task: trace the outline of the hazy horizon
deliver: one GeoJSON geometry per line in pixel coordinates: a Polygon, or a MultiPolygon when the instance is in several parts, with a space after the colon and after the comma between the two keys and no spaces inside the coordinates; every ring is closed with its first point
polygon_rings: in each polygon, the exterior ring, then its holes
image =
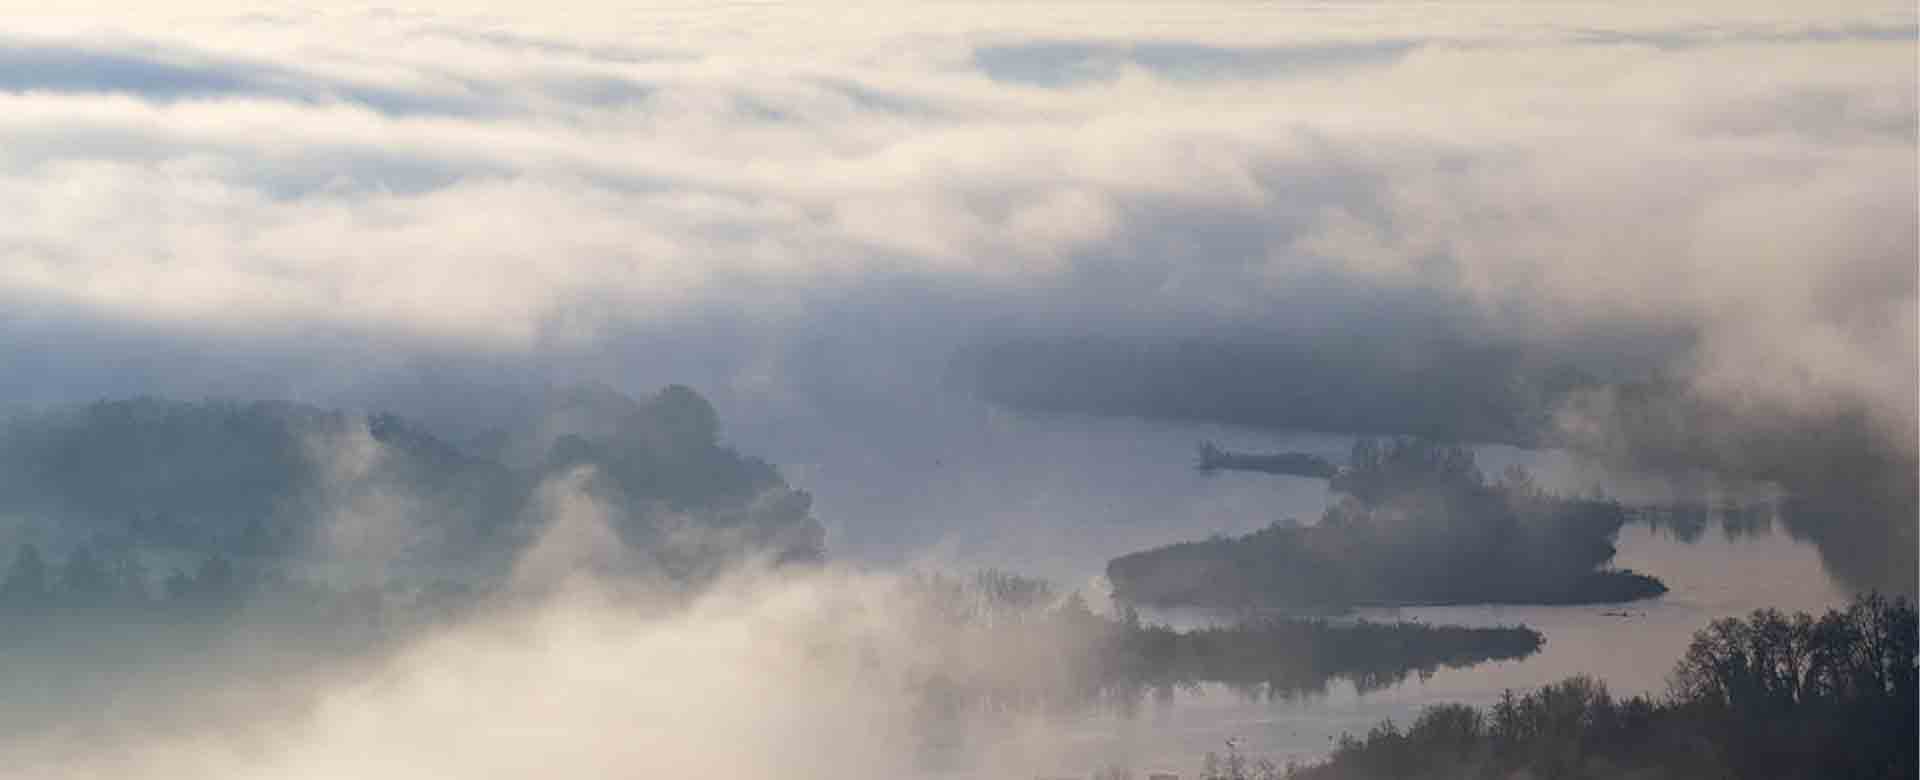
{"type": "MultiPolygon", "coordinates": [[[[58,561],[77,538],[126,526],[199,544],[218,534],[154,521],[176,500],[291,558],[392,574],[399,549],[457,547],[542,607],[455,624],[288,686],[307,696],[254,743],[213,733],[258,711],[240,674],[215,721],[114,757],[53,741],[33,769],[55,777],[134,776],[532,776],[540,750],[578,757],[575,774],[676,770],[728,778],[923,771],[917,752],[859,732],[900,730],[919,700],[865,688],[857,657],[803,686],[809,645],[866,647],[882,674],[948,673],[904,626],[921,626],[893,591],[915,568],[1009,568],[1098,596],[1105,561],[1137,550],[1318,520],[1343,498],[1323,481],[1191,470],[1196,443],[1344,460],[1356,437],[1418,436],[1468,447],[1489,480],[1524,465],[1556,496],[1772,504],[1772,542],[1681,554],[1632,531],[1629,559],[1692,567],[1644,642],[1666,653],[1690,622],[1779,589],[1768,560],[1818,609],[1857,589],[1914,593],[1920,401],[1920,22],[1912,2],[1035,2],[479,4],[457,0],[320,9],[293,2],[0,3],[0,420],[0,553],[38,542],[58,561]],[[135,398],[292,401],[341,414],[155,406],[203,428],[84,416],[85,403],[135,398]],[[486,752],[448,760],[464,739],[442,721],[496,705],[486,752]],[[677,681],[620,673],[623,654],[699,670],[677,681]],[[644,750],[593,724],[624,717],[660,729],[644,750]],[[631,589],[688,600],[641,617],[625,610],[631,589]],[[685,570],[721,583],[704,596],[678,592],[685,570]],[[529,683],[463,687],[529,668],[529,683]],[[609,688],[636,711],[591,702],[609,688]],[[685,724],[658,702],[690,702],[685,724]],[[421,741],[382,745],[389,727],[421,741]]],[[[1045,772],[1076,725],[983,722],[979,772],[1045,772]]],[[[1592,613],[1532,612],[1570,642],[1595,642],[1592,613]]],[[[1537,669],[1584,656],[1556,648],[1537,669]]]]}

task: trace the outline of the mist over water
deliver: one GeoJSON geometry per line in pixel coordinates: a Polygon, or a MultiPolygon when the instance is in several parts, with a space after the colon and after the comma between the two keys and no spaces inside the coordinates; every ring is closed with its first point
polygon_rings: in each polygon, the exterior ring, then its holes
{"type": "MultiPolygon", "coordinates": [[[[511,599],[371,652],[303,649],[309,627],[272,628],[271,612],[251,616],[262,623],[210,645],[183,626],[176,650],[120,646],[135,634],[64,635],[100,649],[76,654],[55,635],[10,655],[9,698],[47,703],[12,712],[22,726],[6,744],[27,777],[521,777],[558,768],[588,774],[708,772],[727,777],[1008,777],[1043,771],[1074,773],[1109,764],[1187,771],[1230,738],[1257,755],[1309,761],[1330,749],[1330,738],[1446,700],[1488,704],[1505,688],[1525,689],[1577,673],[1600,675],[1623,694],[1662,691],[1666,667],[1704,621],[1764,606],[1815,610],[1845,601],[1812,548],[1776,530],[1736,536],[1712,527],[1690,542],[1639,524],[1622,531],[1616,564],[1662,575],[1674,590],[1658,600],[1622,606],[1363,609],[1360,618],[1487,626],[1532,625],[1546,634],[1545,651],[1528,659],[1433,671],[1375,691],[1336,681],[1324,693],[1269,700],[1214,684],[1150,699],[1131,714],[1102,706],[1026,712],[928,712],[923,687],[931,674],[1046,675],[1073,675],[1074,658],[1050,673],[1013,649],[971,644],[949,625],[928,621],[902,592],[904,567],[962,572],[989,565],[1048,577],[1106,609],[1099,573],[1109,557],[1164,542],[1254,530],[1284,516],[1313,522],[1329,499],[1324,481],[1241,473],[1204,474],[1193,467],[1195,442],[1206,438],[1235,448],[1304,450],[1339,459],[1353,437],[1001,411],[950,397],[906,436],[833,435],[833,425],[779,427],[782,438],[758,442],[750,417],[729,440],[790,462],[787,478],[812,489],[837,562],[818,570],[743,569],[690,596],[649,575],[643,557],[620,561],[613,518],[577,471],[557,474],[534,497],[545,531],[512,568],[511,599]]],[[[1602,472],[1567,454],[1482,447],[1481,467],[1529,466],[1554,490],[1587,491],[1602,472]]],[[[380,443],[347,436],[327,463],[342,468],[387,457],[380,443]]],[[[1237,620],[1234,614],[1148,610],[1147,619],[1184,627],[1237,620]]]]}
{"type": "MultiPolygon", "coordinates": [[[[1155,718],[1156,729],[1132,733],[1132,739],[1160,742],[1162,754],[1200,756],[1233,737],[1261,755],[1306,761],[1323,756],[1341,733],[1361,734],[1386,719],[1408,724],[1424,706],[1458,702],[1491,707],[1505,690],[1526,691],[1582,673],[1602,679],[1617,696],[1665,694],[1673,659],[1681,656],[1695,632],[1712,619],[1743,616],[1761,607],[1818,612],[1845,604],[1851,594],[1827,576],[1813,547],[1778,534],[1731,539],[1715,531],[1692,543],[1681,542],[1641,526],[1630,526],[1621,533],[1619,565],[1658,574],[1673,590],[1657,600],[1630,604],[1569,607],[1480,606],[1360,610],[1359,617],[1378,620],[1404,619],[1459,625],[1528,625],[1545,633],[1547,643],[1539,654],[1518,661],[1496,661],[1461,669],[1442,669],[1383,689],[1361,693],[1348,684],[1336,684],[1323,696],[1283,701],[1257,700],[1218,686],[1177,700],[1155,718]]],[[[1181,625],[1234,619],[1232,615],[1176,610],[1150,612],[1151,617],[1181,625]]],[[[1114,733],[1129,734],[1127,724],[1114,724],[1114,733]]]]}
{"type": "MultiPolygon", "coordinates": [[[[919,495],[931,505],[1005,522],[960,539],[940,525],[895,527],[896,546],[853,547],[841,563],[819,572],[742,572],[684,604],[631,581],[603,581],[606,519],[570,478],[553,484],[541,505],[559,519],[516,571],[518,586],[540,595],[495,614],[478,615],[328,673],[296,676],[258,660],[222,671],[186,664],[188,682],[161,694],[142,673],[120,679],[128,712],[156,719],[187,701],[198,722],[115,735],[112,751],[59,735],[9,745],[34,777],[324,777],[519,776],[556,770],[593,774],[692,772],[731,777],[1002,777],[1116,764],[1187,771],[1230,738],[1259,755],[1306,760],[1325,754],[1332,737],[1445,701],[1490,704],[1504,688],[1525,689],[1575,674],[1597,674],[1622,694],[1661,692],[1668,665],[1704,621],[1765,606],[1817,610],[1844,602],[1847,594],[1822,570],[1814,549],[1775,531],[1736,536],[1711,528],[1692,543],[1639,524],[1622,531],[1617,564],[1660,574],[1674,590],[1653,602],[1580,607],[1443,607],[1361,611],[1360,618],[1471,625],[1530,625],[1546,633],[1547,645],[1537,657],[1436,672],[1364,694],[1337,682],[1324,694],[1268,701],[1215,685],[1176,693],[1129,716],[1107,709],[930,719],[910,680],[940,665],[941,627],[916,621],[893,573],[903,560],[961,570],[987,563],[1040,573],[1097,598],[1105,558],[1150,543],[1253,529],[1265,518],[1251,510],[1286,505],[1308,520],[1327,501],[1322,482],[1260,475],[1204,476],[1192,468],[1191,442],[1201,435],[1244,447],[1298,447],[1338,454],[1350,437],[986,413],[998,421],[975,451],[953,445],[927,470],[956,467],[1006,489],[932,488],[919,495]],[[1050,539],[1079,539],[1084,549],[1050,553],[1050,539]],[[1051,499],[1045,512],[1031,509],[1040,494],[1051,499]]],[[[879,460],[907,472],[910,452],[864,439],[857,454],[837,452],[818,444],[814,469],[860,468],[879,460]]],[[[1536,465],[1547,479],[1571,470],[1560,456],[1487,448],[1484,463],[1536,465]]],[[[1237,619],[1230,614],[1148,610],[1147,618],[1185,627],[1237,619]]],[[[823,515],[839,503],[885,507],[887,500],[837,498],[825,473],[813,473],[823,515]]],[[[852,536],[892,515],[839,515],[835,536],[852,536]]],[[[970,662],[987,668],[1015,661],[978,646],[970,662]]],[[[275,651],[265,645],[223,650],[228,658],[262,658],[275,651]]]]}
{"type": "MultiPolygon", "coordinates": [[[[909,425],[850,431],[823,421],[814,429],[790,416],[757,447],[778,453],[789,440],[806,443],[779,457],[813,491],[846,554],[884,564],[906,560],[959,566],[1004,565],[1097,593],[1106,561],[1117,555],[1176,541],[1251,532],[1279,519],[1316,522],[1330,499],[1325,481],[1238,472],[1204,473],[1194,468],[1196,443],[1209,440],[1236,451],[1305,451],[1341,462],[1355,438],[1349,435],[999,411],[972,398],[940,396],[909,425]],[[878,482],[858,478],[875,472],[894,475],[878,482]]],[[[1728,529],[1713,521],[1693,535],[1636,523],[1621,530],[1614,565],[1660,576],[1672,590],[1656,600],[1623,605],[1439,607],[1360,610],[1358,618],[1465,625],[1528,625],[1544,631],[1548,644],[1536,657],[1451,669],[1366,694],[1338,682],[1324,695],[1286,701],[1253,700],[1220,686],[1182,695],[1133,719],[1095,713],[1068,730],[1065,739],[1088,768],[1105,754],[1183,757],[1166,765],[1188,769],[1231,737],[1260,755],[1307,760],[1323,755],[1340,733],[1364,731],[1385,718],[1406,722],[1423,706],[1452,701],[1488,706],[1506,689],[1526,690],[1578,674],[1596,675],[1620,695],[1665,693],[1668,674],[1695,631],[1711,620],[1766,608],[1817,613],[1844,604],[1854,592],[1827,571],[1817,550],[1777,521],[1757,529],[1728,529]]],[[[1778,493],[1737,479],[1662,479],[1643,473],[1624,473],[1571,453],[1491,445],[1475,448],[1481,468],[1490,473],[1525,466],[1549,490],[1578,496],[1596,489],[1631,502],[1765,502],[1778,493]]],[[[1147,609],[1146,617],[1180,627],[1231,623],[1241,614],[1188,609],[1147,609]]],[[[749,424],[737,430],[741,437],[762,435],[749,424]]]]}
{"type": "MultiPolygon", "coordinates": [[[[1304,451],[1342,462],[1355,436],[1066,415],[1009,413],[963,396],[936,396],[912,425],[852,429],[788,416],[764,434],[748,424],[737,431],[779,457],[811,489],[846,554],[885,564],[904,560],[952,565],[1004,565],[1097,593],[1106,561],[1118,555],[1176,541],[1248,533],[1280,519],[1316,522],[1330,499],[1325,481],[1239,472],[1204,473],[1194,468],[1196,443],[1211,440],[1232,451],[1304,451]],[[894,475],[878,482],[858,478],[875,472],[894,475]]],[[[1634,522],[1621,531],[1614,565],[1660,576],[1672,590],[1656,600],[1623,605],[1439,607],[1360,610],[1359,618],[1482,626],[1527,625],[1546,633],[1546,648],[1535,657],[1449,669],[1366,694],[1338,682],[1325,695],[1285,701],[1257,700],[1219,686],[1184,694],[1133,719],[1094,713],[1067,732],[1084,769],[1108,754],[1183,757],[1166,765],[1188,769],[1231,737],[1257,754],[1306,761],[1322,756],[1340,733],[1361,733],[1385,718],[1407,723],[1423,706],[1456,701],[1487,707],[1506,689],[1527,690],[1579,674],[1595,675],[1619,695],[1664,694],[1673,662],[1705,623],[1766,608],[1817,613],[1844,604],[1854,593],[1827,570],[1817,549],[1776,520],[1756,529],[1726,528],[1713,521],[1691,534],[1634,522]]],[[[1489,474],[1524,466],[1549,490],[1577,496],[1598,490],[1630,502],[1767,503],[1778,490],[1734,478],[1662,478],[1642,472],[1624,472],[1572,453],[1489,445],[1475,448],[1480,467],[1489,474]]],[[[1180,627],[1232,623],[1238,613],[1187,609],[1147,609],[1145,617],[1180,627]]]]}
{"type": "MultiPolygon", "coordinates": [[[[1313,759],[1379,720],[1589,673],[1623,694],[1658,693],[1695,629],[1760,607],[1821,611],[1868,587],[1912,594],[1920,432],[1920,192],[1915,179],[1920,20],[1910,2],[1038,2],[477,4],[456,0],[345,8],[225,0],[46,7],[0,1],[0,365],[0,561],[0,607],[27,616],[0,631],[0,775],[34,778],[332,778],[689,776],[732,779],[1081,776],[1107,764],[1190,774],[1229,739],[1262,757],[1313,759]],[[1043,612],[1121,618],[1101,574],[1116,555],[1319,519],[1336,496],[1325,480],[1194,469],[1197,444],[1343,460],[1360,434],[1417,434],[1467,444],[1487,476],[1519,465],[1556,495],[1770,508],[1762,525],[1622,528],[1612,564],[1661,577],[1667,594],[1627,605],[1366,608],[1334,618],[1538,628],[1547,644],[1532,655],[1266,701],[1212,682],[1110,706],[1003,706],[1008,691],[1077,690],[1096,663],[1069,644],[1036,650],[996,643],[990,608],[955,617],[924,602],[924,575],[996,569],[1050,580],[1043,612]],[[56,587],[138,580],[139,598],[43,609],[56,587]],[[257,575],[263,596],[227,604],[219,593],[257,575]]],[[[1148,609],[1146,619],[1187,629],[1247,615],[1148,609]]]]}

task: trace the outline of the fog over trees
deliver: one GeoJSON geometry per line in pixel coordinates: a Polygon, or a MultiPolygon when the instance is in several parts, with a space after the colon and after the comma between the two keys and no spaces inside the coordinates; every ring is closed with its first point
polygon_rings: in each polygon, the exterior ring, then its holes
{"type": "MultiPolygon", "coordinates": [[[[112,674],[45,694],[34,707],[0,708],[1,746],[88,727],[99,737],[137,738],[141,723],[198,687],[279,681],[287,691],[207,706],[202,715],[226,717],[231,706],[307,707],[305,682],[374,667],[440,633],[542,607],[542,596],[499,581],[476,585],[442,580],[343,585],[299,577],[265,559],[237,561],[216,553],[162,575],[151,566],[164,556],[136,548],[91,541],[52,561],[31,544],[19,547],[0,585],[0,694],[27,695],[42,681],[98,669],[112,674]]],[[[959,760],[978,747],[964,739],[968,723],[997,718],[1101,712],[1130,718],[1207,685],[1222,685],[1249,699],[1289,700],[1325,694],[1338,681],[1366,693],[1438,671],[1531,656],[1545,640],[1525,627],[1459,628],[1418,623],[1262,618],[1224,626],[1179,630],[1142,621],[1131,608],[1112,616],[1094,613],[1083,596],[1038,579],[987,569],[965,577],[924,571],[888,581],[885,602],[903,631],[926,640],[922,659],[899,676],[874,667],[863,684],[913,702],[917,735],[930,767],[959,760]]],[[[621,608],[637,620],[671,620],[677,605],[653,590],[621,608]]],[[[819,647],[814,673],[834,674],[831,648],[819,647]]]]}
{"type": "Polygon", "coordinates": [[[1723,474],[1777,484],[1785,493],[1781,514],[1786,532],[1815,543],[1832,572],[1854,589],[1876,589],[1913,596],[1920,578],[1915,559],[1920,551],[1920,463],[1908,432],[1877,424],[1865,408],[1851,407],[1816,414],[1761,400],[1732,403],[1705,396],[1673,382],[1635,382],[1586,389],[1568,398],[1556,430],[1565,445],[1627,470],[1653,474],[1723,474]]]}
{"type": "Polygon", "coordinates": [[[1854,587],[1912,594],[1920,577],[1914,554],[1920,547],[1920,469],[1910,431],[1889,430],[1864,402],[1797,405],[1754,395],[1732,398],[1707,393],[1663,370],[1613,365],[1617,361],[1579,352],[1565,354],[1385,325],[1332,333],[1309,331],[1253,337],[1216,336],[1169,343],[1096,338],[1002,341],[971,352],[961,364],[984,398],[1015,409],[1427,438],[1431,440],[1564,448],[1624,472],[1670,478],[1700,477],[1767,482],[1785,491],[1784,530],[1816,544],[1835,573],[1854,587]]]}
{"type": "MultiPolygon", "coordinates": [[[[602,385],[551,392],[535,417],[454,443],[396,415],[363,415],[283,402],[122,400],[21,415],[9,421],[0,444],[10,478],[1,494],[15,540],[0,580],[0,690],[24,695],[42,681],[105,666],[117,675],[61,691],[37,707],[0,712],[15,741],[68,729],[117,698],[127,717],[105,717],[96,727],[118,735],[171,698],[222,678],[303,681],[368,667],[439,633],[540,607],[557,581],[528,581],[528,571],[558,553],[562,577],[584,577],[628,594],[635,615],[666,614],[742,568],[765,566],[805,579],[828,554],[804,492],[788,486],[774,466],[721,444],[716,410],[692,389],[673,385],[639,402],[602,385]],[[355,567],[370,558],[385,560],[384,568],[355,567]]],[[[984,713],[1056,713],[1095,709],[1131,714],[1181,693],[1219,684],[1257,700],[1322,695],[1337,681],[1366,693],[1442,669],[1531,655],[1544,639],[1526,627],[1471,628],[1324,619],[1256,618],[1234,625],[1180,630],[1143,621],[1131,607],[1096,614],[1080,592],[991,569],[965,578],[928,571],[896,579],[887,603],[912,632],[935,638],[904,678],[875,677],[917,703],[928,762],[970,747],[947,732],[984,713]]]]}
{"type": "Polygon", "coordinates": [[[0,0],[0,669],[0,780],[695,778],[744,780],[1144,780],[1459,778],[1494,780],[1914,778],[1920,495],[1920,15],[1912,0],[1289,1],[1231,0],[620,3],[0,0]]]}
{"type": "Polygon", "coordinates": [[[1542,491],[1523,469],[1515,468],[1490,481],[1477,469],[1471,449],[1415,439],[1360,440],[1353,445],[1350,463],[1329,478],[1336,499],[1314,526],[1281,521],[1249,535],[1177,544],[1115,558],[1106,569],[1117,597],[1151,604],[1313,607],[1394,604],[1526,603],[1545,604],[1621,602],[1656,596],[1667,590],[1656,578],[1631,572],[1601,569],[1615,554],[1611,540],[1629,517],[1620,504],[1601,498],[1565,498],[1542,491]]]}
{"type": "Polygon", "coordinates": [[[577,472],[584,490],[613,509],[620,541],[647,554],[672,579],[700,576],[734,555],[767,554],[781,560],[819,560],[825,539],[806,492],[790,488],[771,464],[723,445],[713,406],[690,388],[672,385],[638,402],[602,385],[553,390],[531,414],[462,443],[451,442],[402,417],[384,413],[358,414],[287,402],[177,401],[150,398],[104,401],[15,416],[0,431],[0,516],[11,519],[13,537],[62,549],[88,541],[260,558],[373,558],[466,569],[465,577],[498,576],[543,529],[537,494],[541,485],[577,472]]]}

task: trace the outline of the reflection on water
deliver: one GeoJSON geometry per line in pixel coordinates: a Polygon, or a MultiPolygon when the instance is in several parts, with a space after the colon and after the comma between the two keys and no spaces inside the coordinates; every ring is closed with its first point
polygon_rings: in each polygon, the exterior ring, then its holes
{"type": "MultiPolygon", "coordinates": [[[[1194,468],[1194,447],[1203,439],[1239,451],[1304,451],[1343,461],[1353,437],[1065,416],[1022,416],[951,398],[915,412],[913,425],[838,426],[826,419],[784,418],[778,429],[746,423],[734,438],[784,464],[792,481],[816,493],[819,515],[833,528],[836,553],[879,563],[927,561],[951,567],[995,566],[1048,577],[1069,587],[1093,584],[1111,557],[1176,541],[1252,531],[1282,517],[1316,521],[1329,498],[1324,481],[1243,473],[1203,474],[1194,468]]],[[[1273,700],[1213,685],[1147,700],[1133,716],[1090,712],[1067,724],[1061,774],[1085,773],[1106,762],[1192,773],[1204,755],[1235,737],[1248,752],[1281,761],[1321,756],[1342,731],[1360,732],[1387,717],[1404,722],[1428,704],[1451,701],[1488,705],[1505,689],[1533,688],[1577,673],[1600,677],[1616,694],[1658,693],[1694,632],[1711,620],[1766,607],[1817,612],[1843,603],[1849,595],[1828,575],[1815,548],[1783,532],[1764,488],[1715,484],[1689,496],[1702,502],[1700,512],[1662,513],[1657,522],[1629,525],[1620,535],[1615,565],[1659,576],[1672,590],[1662,598],[1630,604],[1564,607],[1472,606],[1366,610],[1362,618],[1482,626],[1523,624],[1544,632],[1547,645],[1535,656],[1419,675],[1362,695],[1351,682],[1336,683],[1323,694],[1273,700]]],[[[1492,446],[1476,449],[1481,469],[1493,474],[1513,464],[1530,468],[1542,485],[1564,493],[1604,492],[1640,502],[1677,499],[1675,485],[1610,474],[1565,453],[1492,446]]],[[[1148,618],[1182,627],[1222,621],[1222,615],[1179,611],[1151,613],[1148,618]]]]}
{"type": "MultiPolygon", "coordinates": [[[[1387,717],[1405,724],[1424,706],[1448,701],[1490,706],[1504,689],[1529,689],[1577,674],[1599,677],[1617,694],[1659,694],[1665,690],[1666,676],[1685,649],[1693,632],[1715,618],[1739,615],[1764,607],[1815,612],[1842,605],[1848,597],[1822,569],[1817,551],[1782,534],[1755,534],[1749,529],[1707,529],[1688,544],[1667,531],[1636,524],[1621,531],[1619,565],[1660,574],[1672,589],[1665,597],[1631,604],[1564,607],[1478,606],[1362,610],[1359,616],[1376,620],[1409,620],[1479,626],[1525,624],[1546,634],[1544,650],[1523,660],[1494,662],[1417,676],[1380,690],[1361,693],[1350,683],[1337,683],[1324,695],[1285,700],[1261,700],[1218,686],[1180,693],[1144,717],[1131,721],[1110,715],[1091,715],[1075,753],[1091,761],[1108,754],[1140,756],[1140,766],[1159,766],[1191,772],[1204,754],[1234,737],[1247,751],[1280,761],[1313,759],[1327,751],[1341,732],[1361,732],[1387,717]]],[[[1154,618],[1190,624],[1216,620],[1221,616],[1171,610],[1154,618]]]]}
{"type": "MultiPolygon", "coordinates": [[[[1269,698],[1270,685],[1131,688],[1119,711],[1090,709],[1031,731],[1049,752],[1033,774],[1078,775],[1113,761],[1141,770],[1173,769],[1189,777],[1205,753],[1237,738],[1248,753],[1284,760],[1318,755],[1342,731],[1361,731],[1382,718],[1408,719],[1420,706],[1441,700],[1487,704],[1501,689],[1534,687],[1573,673],[1593,674],[1624,693],[1656,690],[1691,632],[1708,619],[1766,605],[1813,610],[1842,601],[1811,549],[1785,535],[1633,526],[1620,539],[1619,564],[1659,574],[1674,588],[1667,597],[1626,607],[1465,607],[1371,611],[1362,616],[1379,620],[1410,619],[1445,625],[1532,625],[1547,636],[1544,652],[1531,658],[1396,678],[1374,674],[1304,695],[1269,698]]],[[[923,500],[931,517],[955,520],[951,528],[927,525],[910,515],[863,514],[842,518],[842,532],[877,530],[891,520],[899,521],[894,539],[904,546],[936,543],[948,534],[991,543],[1003,532],[1011,554],[1022,545],[1057,553],[1060,583],[1085,582],[1114,552],[1261,522],[1281,511],[1311,519],[1327,499],[1319,481],[1247,475],[1204,476],[1191,468],[1192,441],[1230,431],[1001,419],[955,438],[961,444],[928,457],[903,438],[855,442],[852,450],[818,452],[807,467],[824,477],[850,456],[888,461],[897,480],[874,489],[907,507],[923,500]],[[939,479],[941,461],[957,463],[954,477],[939,479]],[[991,518],[977,527],[965,524],[969,511],[991,518]],[[1049,536],[1066,543],[1040,547],[1049,536]],[[940,504],[964,496],[970,503],[940,504]]],[[[865,670],[872,623],[896,624],[886,617],[858,620],[852,640],[831,629],[756,634],[762,622],[787,625],[788,600],[755,594],[736,600],[756,605],[744,622],[727,606],[718,618],[692,609],[688,629],[674,622],[639,630],[617,617],[606,627],[582,627],[571,609],[558,610],[563,640],[531,630],[531,650],[490,651],[478,661],[446,648],[492,644],[458,632],[398,665],[401,692],[353,705],[348,720],[381,724],[432,716],[441,700],[413,689],[446,680],[496,678],[496,669],[545,669],[547,684],[530,687],[544,704],[547,689],[591,688],[578,703],[601,700],[600,670],[641,668],[624,663],[638,648],[668,667],[687,662],[679,656],[692,651],[704,663],[712,645],[722,649],[716,673],[729,697],[749,696],[738,680],[804,680],[820,667],[794,664],[790,656],[817,658],[823,647],[865,670]],[[707,638],[710,633],[734,637],[738,650],[707,638]],[[668,641],[634,640],[656,634],[681,636],[668,641]],[[593,635],[576,648],[575,635],[593,635]]],[[[946,643],[925,631],[887,628],[879,647],[952,648],[952,658],[1014,658],[985,666],[1045,673],[1056,663],[1068,673],[1052,678],[1073,683],[1074,648],[1006,656],[1003,648],[1033,649],[1036,642],[946,643]]],[[[705,701],[708,682],[651,687],[658,675],[625,676],[637,686],[611,692],[613,702],[670,701],[691,691],[705,701]]],[[[1256,447],[1343,449],[1345,437],[1241,434],[1256,447]]],[[[779,684],[775,720],[818,719],[819,705],[788,701],[816,690],[779,684]]],[[[823,614],[829,627],[861,600],[808,593],[802,615],[823,614]]],[[[823,513],[855,506],[857,494],[824,492],[853,483],[845,474],[802,483],[823,491],[823,513]]],[[[1353,660],[1366,654],[1350,647],[1322,653],[1248,654],[1257,657],[1353,660]]],[[[954,738],[998,740],[1010,727],[1003,718],[954,738]]],[[[1488,467],[1530,456],[1513,450],[1488,450],[1488,467]]],[[[954,696],[931,695],[935,721],[953,707],[954,696]]],[[[28,675],[19,680],[30,694],[58,676],[28,675]]],[[[256,705],[249,698],[241,706],[211,704],[219,717],[256,705]]],[[[1016,675],[1008,689],[1024,694],[1036,686],[1016,675]]],[[[246,650],[276,663],[275,655],[248,640],[246,650]]],[[[516,730],[520,721],[494,721],[490,728],[516,730]]],[[[1207,616],[1174,614],[1167,618],[1197,623],[1207,616]]],[[[243,669],[235,687],[253,690],[243,669]]],[[[924,668],[952,668],[936,656],[924,668]]],[[[1035,558],[1004,558],[1011,567],[1035,558]]]]}
{"type": "Polygon", "coordinates": [[[1102,573],[1108,559],[1141,549],[1214,534],[1243,535],[1284,517],[1315,521],[1328,502],[1325,481],[1231,472],[1205,474],[1194,468],[1197,443],[1208,439],[1230,449],[1304,451],[1344,460],[1353,439],[1344,435],[1261,431],[1221,426],[1158,423],[1061,415],[1033,416],[1003,412],[971,400],[950,398],[898,414],[899,420],[870,415],[856,420],[797,412],[759,422],[748,415],[730,428],[730,439],[780,465],[788,480],[814,494],[816,514],[829,529],[829,546],[835,556],[882,564],[929,562],[950,568],[997,567],[1077,586],[1102,573]]]}
{"type": "Polygon", "coordinates": [[[1681,541],[1689,543],[1697,542],[1711,529],[1720,529],[1733,539],[1771,533],[1783,508],[1782,502],[1774,501],[1753,504],[1718,506],[1694,504],[1639,509],[1632,512],[1636,520],[1649,527],[1669,534],[1681,541]]]}

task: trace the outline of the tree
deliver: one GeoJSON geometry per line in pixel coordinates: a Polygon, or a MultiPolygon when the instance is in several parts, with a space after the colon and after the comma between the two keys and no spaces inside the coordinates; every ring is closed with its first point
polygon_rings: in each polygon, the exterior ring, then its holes
{"type": "Polygon", "coordinates": [[[718,438],[719,427],[718,414],[710,402],[689,387],[675,384],[663,389],[650,401],[658,428],[677,449],[690,450],[713,446],[718,438]]]}
{"type": "Polygon", "coordinates": [[[0,586],[0,593],[8,603],[19,605],[37,605],[43,603],[50,594],[46,563],[35,545],[28,543],[20,547],[4,581],[0,586]]]}
{"type": "Polygon", "coordinates": [[[1623,777],[1916,778],[1916,663],[1920,663],[1920,626],[1909,602],[1869,594],[1818,619],[1760,609],[1747,617],[1716,620],[1700,631],[1675,669],[1671,693],[1660,702],[1641,697],[1616,702],[1598,682],[1576,677],[1518,696],[1508,691],[1485,717],[1456,704],[1428,709],[1404,735],[1387,722],[1362,739],[1344,735],[1329,761],[1293,773],[1302,780],[1420,777],[1623,777]]]}
{"type": "Polygon", "coordinates": [[[124,546],[117,546],[110,549],[107,555],[106,566],[115,594],[126,602],[135,604],[147,601],[150,597],[147,569],[136,552],[124,546]]]}
{"type": "Polygon", "coordinates": [[[164,593],[169,600],[179,601],[188,599],[193,597],[195,589],[193,579],[183,571],[176,569],[164,580],[163,587],[164,593]]]}
{"type": "Polygon", "coordinates": [[[61,571],[60,588],[66,600],[80,605],[96,605],[104,603],[112,597],[114,588],[108,569],[90,544],[81,544],[70,553],[61,571]]]}
{"type": "Polygon", "coordinates": [[[222,600],[236,594],[236,577],[234,568],[230,560],[223,555],[216,554],[205,559],[194,576],[194,584],[197,591],[205,597],[212,600],[222,600]]]}
{"type": "Polygon", "coordinates": [[[1224,757],[1212,752],[1206,754],[1200,776],[1201,780],[1277,780],[1280,776],[1279,768],[1269,760],[1250,761],[1240,750],[1237,739],[1228,739],[1226,743],[1227,751],[1224,757]]]}

